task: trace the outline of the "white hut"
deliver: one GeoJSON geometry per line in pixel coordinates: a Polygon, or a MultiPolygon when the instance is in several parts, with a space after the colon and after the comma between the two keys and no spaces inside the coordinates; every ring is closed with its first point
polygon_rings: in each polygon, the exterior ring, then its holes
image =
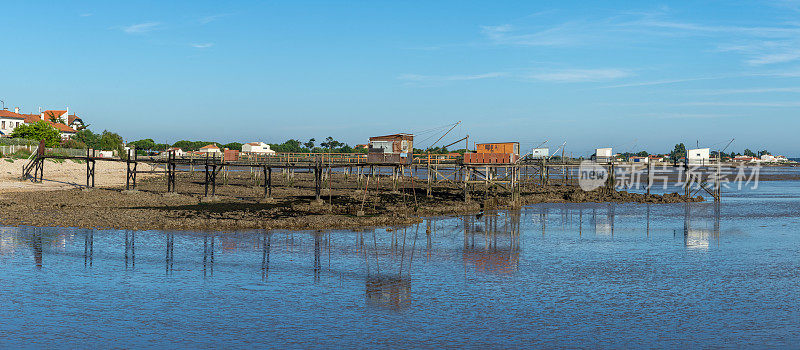
{"type": "Polygon", "coordinates": [[[693,149],[687,150],[688,160],[689,165],[710,165],[710,148],[700,148],[698,149],[693,149]]]}
{"type": "Polygon", "coordinates": [[[594,156],[595,161],[600,162],[608,162],[612,160],[613,160],[613,153],[612,148],[608,147],[610,148],[600,148],[596,149],[594,156]]]}
{"type": "Polygon", "coordinates": [[[549,156],[549,148],[534,148],[532,151],[531,158],[535,159],[539,159],[548,158],[549,156]]]}

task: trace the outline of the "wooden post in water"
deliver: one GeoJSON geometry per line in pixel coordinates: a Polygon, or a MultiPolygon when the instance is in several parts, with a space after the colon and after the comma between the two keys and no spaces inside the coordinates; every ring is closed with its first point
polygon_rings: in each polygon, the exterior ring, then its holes
{"type": "Polygon", "coordinates": [[[430,164],[428,164],[427,168],[426,166],[427,172],[427,187],[426,194],[427,192],[427,197],[430,198],[432,197],[432,170],[430,164]]]}
{"type": "Polygon", "coordinates": [[[469,185],[469,169],[466,167],[462,167],[463,173],[462,178],[464,194],[464,202],[469,202],[470,200],[469,185]]]}
{"type": "Polygon", "coordinates": [[[321,198],[322,176],[322,168],[321,159],[318,159],[314,168],[315,180],[315,200],[320,202],[321,198]]]}
{"type": "Polygon", "coordinates": [[[653,183],[651,173],[652,175],[652,163],[651,165],[650,160],[648,157],[647,168],[647,176],[648,180],[647,187],[647,193],[648,197],[651,193],[651,191],[652,183],[653,183]]]}

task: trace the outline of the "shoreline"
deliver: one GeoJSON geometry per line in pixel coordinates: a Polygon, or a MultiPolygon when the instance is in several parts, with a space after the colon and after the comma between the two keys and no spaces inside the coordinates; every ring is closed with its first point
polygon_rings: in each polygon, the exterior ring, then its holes
{"type": "MultiPolygon", "coordinates": [[[[515,208],[536,203],[599,203],[603,202],[676,203],[703,201],[702,197],[687,198],[680,194],[649,195],[619,191],[607,193],[598,190],[586,192],[576,186],[559,184],[526,187],[521,192],[518,203],[509,206],[510,194],[490,193],[483,197],[484,191],[474,191],[470,202],[463,202],[463,189],[445,183],[434,187],[432,198],[428,198],[422,183],[405,178],[395,192],[391,188],[391,181],[379,178],[371,184],[369,190],[358,189],[352,179],[345,181],[336,173],[323,190],[321,203],[315,201],[312,174],[298,173],[290,184],[284,176],[274,176],[273,199],[263,199],[263,186],[254,186],[254,181],[248,172],[233,173],[217,186],[215,198],[202,198],[204,188],[202,172],[178,174],[177,185],[178,194],[164,194],[166,183],[164,176],[141,177],[136,191],[124,191],[124,184],[110,183],[95,189],[67,188],[30,189],[0,192],[1,205],[0,226],[68,227],[106,229],[207,231],[272,230],[280,229],[299,230],[352,229],[409,225],[421,222],[423,217],[476,214],[486,210],[515,208]]],[[[125,180],[123,167],[120,178],[125,180]]]]}

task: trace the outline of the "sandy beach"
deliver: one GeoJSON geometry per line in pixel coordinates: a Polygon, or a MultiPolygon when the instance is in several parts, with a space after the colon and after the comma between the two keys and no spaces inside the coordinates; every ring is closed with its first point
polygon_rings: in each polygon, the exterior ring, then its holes
{"type": "MultiPolygon", "coordinates": [[[[21,180],[22,167],[29,161],[25,159],[7,159],[0,159],[0,193],[27,191],[47,191],[80,188],[85,186],[86,172],[86,163],[69,160],[58,162],[48,159],[44,164],[44,179],[42,183],[34,183],[29,180],[21,180]]],[[[121,162],[98,161],[95,170],[95,186],[101,188],[111,188],[125,185],[125,179],[126,164],[121,162]]],[[[150,174],[138,174],[141,179],[150,174]]],[[[148,164],[142,166],[149,168],[148,164]]]]}

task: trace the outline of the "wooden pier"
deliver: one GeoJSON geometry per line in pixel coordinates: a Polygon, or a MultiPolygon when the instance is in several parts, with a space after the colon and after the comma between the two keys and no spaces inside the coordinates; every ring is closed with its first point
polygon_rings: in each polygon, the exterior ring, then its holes
{"type": "MultiPolygon", "coordinates": [[[[99,157],[96,151],[87,148],[85,156],[50,155],[43,151],[45,147],[40,147],[28,163],[23,168],[22,177],[40,183],[44,177],[44,164],[47,159],[78,160],[86,163],[85,188],[95,187],[95,169],[98,162],[126,162],[126,191],[137,190],[137,174],[163,174],[166,179],[165,193],[178,193],[177,172],[192,173],[201,169],[204,173],[204,197],[215,197],[220,176],[225,179],[229,171],[249,170],[255,180],[263,188],[263,197],[268,200],[272,198],[273,188],[273,170],[279,170],[286,175],[290,186],[292,177],[297,172],[313,174],[315,200],[320,201],[324,180],[334,175],[342,177],[344,181],[354,181],[357,188],[363,188],[373,177],[389,175],[393,191],[398,190],[398,183],[404,180],[410,180],[413,186],[424,185],[427,196],[432,196],[436,187],[459,188],[463,193],[463,201],[468,202],[475,191],[486,196],[503,193],[511,196],[511,206],[518,206],[521,191],[534,186],[563,185],[577,185],[579,163],[574,161],[554,162],[526,159],[520,160],[513,164],[493,163],[482,164],[466,163],[459,157],[428,154],[415,156],[410,164],[388,163],[370,163],[363,154],[246,155],[230,159],[221,154],[178,156],[173,152],[159,156],[139,156],[131,149],[125,157],[119,158],[99,157]],[[149,164],[153,170],[142,170],[139,164],[149,164]]],[[[703,190],[719,201],[720,190],[718,185],[714,188],[704,181],[694,188],[685,185],[685,196],[694,195],[703,190]]],[[[615,164],[604,164],[609,174],[604,190],[615,191],[615,164]]],[[[646,187],[648,195],[653,182],[648,180],[646,187]]],[[[647,174],[649,179],[650,169],[648,165],[647,174]]]]}

